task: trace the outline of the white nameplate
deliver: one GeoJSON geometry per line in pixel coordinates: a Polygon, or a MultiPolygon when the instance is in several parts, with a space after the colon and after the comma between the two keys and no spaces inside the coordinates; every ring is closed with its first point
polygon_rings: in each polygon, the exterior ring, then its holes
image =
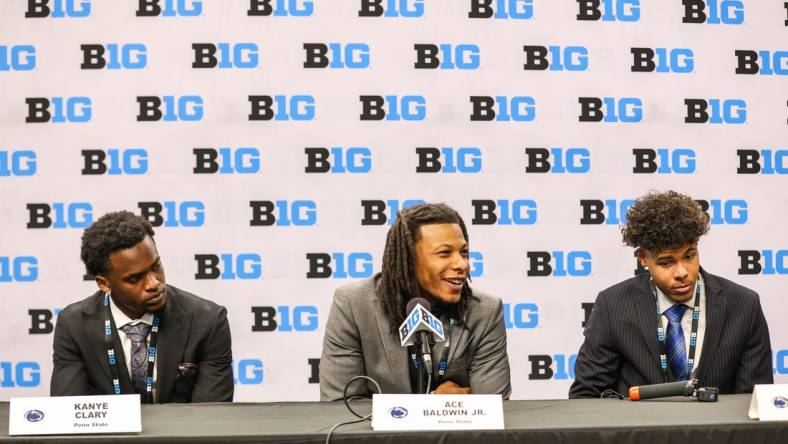
{"type": "Polygon", "coordinates": [[[10,398],[9,421],[9,435],[44,435],[67,434],[120,433],[141,433],[141,412],[139,395],[82,396],[47,397],[31,398],[10,398]]]}
{"type": "Polygon", "coordinates": [[[404,394],[374,394],[372,406],[372,429],[378,431],[455,430],[496,430],[504,428],[503,408],[501,395],[426,395],[404,394]]]}
{"type": "Polygon", "coordinates": [[[762,421],[788,421],[788,384],[761,384],[755,385],[750,404],[748,414],[750,419],[758,419],[762,421]]]}

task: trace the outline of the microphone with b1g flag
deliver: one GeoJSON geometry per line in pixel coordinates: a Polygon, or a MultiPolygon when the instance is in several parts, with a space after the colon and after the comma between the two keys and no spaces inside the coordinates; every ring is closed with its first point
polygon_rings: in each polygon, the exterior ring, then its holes
{"type": "Polygon", "coordinates": [[[402,347],[414,345],[419,347],[424,369],[430,381],[432,379],[433,369],[430,347],[430,337],[434,337],[436,341],[444,341],[444,329],[441,321],[430,312],[430,304],[424,298],[413,298],[408,303],[406,311],[408,313],[404,321],[399,328],[399,334],[402,347]]]}

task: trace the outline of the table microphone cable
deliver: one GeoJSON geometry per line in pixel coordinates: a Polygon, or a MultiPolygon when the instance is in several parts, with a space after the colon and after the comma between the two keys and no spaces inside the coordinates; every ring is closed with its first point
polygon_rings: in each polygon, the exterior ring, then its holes
{"type": "Polygon", "coordinates": [[[345,386],[343,392],[343,401],[347,409],[355,416],[359,418],[358,419],[342,422],[335,424],[329,431],[326,438],[325,444],[330,444],[330,438],[334,431],[341,426],[362,422],[367,420],[371,420],[373,413],[363,416],[358,413],[350,406],[349,402],[358,396],[353,396],[349,398],[347,392],[350,385],[355,381],[359,379],[365,379],[373,383],[377,390],[377,393],[383,393],[378,383],[372,378],[362,375],[351,378],[345,386]]]}

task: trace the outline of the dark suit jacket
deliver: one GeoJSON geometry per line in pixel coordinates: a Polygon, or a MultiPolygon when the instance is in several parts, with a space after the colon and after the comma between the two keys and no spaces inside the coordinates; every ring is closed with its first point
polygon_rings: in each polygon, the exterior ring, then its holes
{"type": "MultiPolygon", "coordinates": [[[[376,277],[350,284],[336,290],[326,327],[320,366],[320,401],[342,400],[344,386],[353,376],[364,375],[374,378],[380,385],[383,393],[411,393],[411,386],[407,348],[400,345],[399,337],[391,332],[390,323],[383,311],[382,302],[375,291],[376,277]]],[[[475,290],[467,302],[467,318],[465,324],[452,330],[445,380],[451,380],[464,387],[470,387],[471,393],[486,394],[500,394],[507,400],[511,393],[510,374],[501,300],[475,290]]],[[[357,395],[368,396],[376,391],[371,384],[353,383],[348,392],[348,396],[357,395]]],[[[433,361],[437,368],[442,342],[432,348],[433,361]]]]}
{"type": "MultiPolygon", "coordinates": [[[[649,287],[650,276],[645,273],[608,288],[599,294],[584,332],[585,340],[579,351],[575,365],[575,380],[570,389],[569,398],[599,397],[602,391],[610,388],[626,396],[630,387],[674,381],[670,369],[665,381],[659,361],[655,306],[649,287]]],[[[705,309],[706,323],[702,351],[696,374],[700,386],[720,388],[720,393],[735,393],[752,392],[754,384],[773,383],[770,337],[757,293],[740,285],[701,270],[705,285],[705,309]]]]}
{"type": "MultiPolygon", "coordinates": [[[[231,338],[225,308],[167,284],[167,303],[161,314],[157,343],[155,401],[159,403],[232,401],[234,388],[232,370],[231,338]],[[178,374],[178,366],[183,363],[192,363],[198,368],[189,375],[178,374]]],[[[103,328],[103,293],[99,291],[86,299],[69,305],[59,313],[56,325],[53,346],[53,370],[50,392],[52,396],[85,395],[106,395],[114,393],[103,328]]],[[[135,394],[125,363],[125,356],[116,332],[114,336],[122,394],[135,394]]]]}

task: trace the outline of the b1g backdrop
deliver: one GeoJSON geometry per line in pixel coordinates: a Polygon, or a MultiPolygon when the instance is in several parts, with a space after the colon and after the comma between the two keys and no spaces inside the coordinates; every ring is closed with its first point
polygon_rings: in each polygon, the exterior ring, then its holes
{"type": "Polygon", "coordinates": [[[711,216],[711,232],[700,242],[703,267],[758,291],[770,327],[776,381],[788,383],[788,349],[785,296],[788,255],[786,195],[788,155],[788,2],[774,0],[127,0],[3,0],[0,6],[0,314],[0,398],[48,394],[53,326],[61,308],[97,290],[78,257],[82,230],[107,211],[129,209],[151,220],[169,282],[227,307],[232,331],[236,401],[317,400],[322,337],[335,288],[378,273],[386,234],[398,210],[420,202],[446,202],[461,213],[469,227],[472,284],[503,299],[514,398],[565,398],[584,327],[598,291],[639,272],[632,250],[622,244],[619,231],[632,200],[650,190],[674,189],[694,196],[711,216]]]}

